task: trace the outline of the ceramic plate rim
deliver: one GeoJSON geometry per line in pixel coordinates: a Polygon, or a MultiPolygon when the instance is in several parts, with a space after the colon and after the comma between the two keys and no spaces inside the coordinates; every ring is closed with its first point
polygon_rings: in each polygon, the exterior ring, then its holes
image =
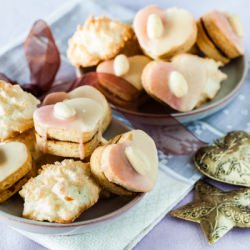
{"type": "MultiPolygon", "coordinates": [[[[146,193],[137,193],[133,198],[124,205],[117,209],[111,212],[96,218],[89,219],[87,220],[74,222],[66,224],[55,223],[43,221],[37,221],[21,217],[22,216],[17,216],[4,211],[0,210],[0,219],[2,219],[16,223],[22,224],[39,227],[43,228],[47,227],[52,228],[72,228],[88,226],[94,226],[116,218],[123,215],[123,214],[131,209],[135,206],[142,200],[146,193]]],[[[128,127],[123,123],[117,119],[113,117],[112,118],[112,122],[117,123],[122,127],[128,131],[132,129],[128,127]]]]}
{"type": "Polygon", "coordinates": [[[130,209],[140,202],[145,195],[145,193],[138,193],[133,199],[126,204],[120,208],[112,212],[102,216],[96,218],[83,221],[69,223],[67,224],[54,223],[50,222],[37,221],[28,219],[21,217],[16,216],[0,210],[0,218],[4,218],[21,224],[27,224],[33,226],[41,227],[60,228],[80,227],[85,226],[92,225],[96,225],[103,222],[108,221],[117,217],[118,216],[122,215],[130,209]]]}

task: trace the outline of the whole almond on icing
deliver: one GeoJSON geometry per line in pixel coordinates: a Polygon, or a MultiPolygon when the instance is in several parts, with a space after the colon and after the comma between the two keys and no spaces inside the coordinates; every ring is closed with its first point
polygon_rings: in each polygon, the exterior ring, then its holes
{"type": "Polygon", "coordinates": [[[150,39],[156,39],[161,37],[164,31],[164,28],[163,23],[160,16],[156,14],[150,14],[147,20],[147,34],[150,39]]]}
{"type": "Polygon", "coordinates": [[[125,55],[121,54],[120,54],[116,56],[114,60],[114,69],[115,75],[120,76],[121,76],[127,73],[128,72],[130,67],[128,59],[125,55]]]}
{"type": "Polygon", "coordinates": [[[75,109],[71,106],[64,102],[59,102],[55,104],[54,109],[54,114],[57,118],[61,119],[65,120],[63,119],[68,119],[74,116],[76,113],[75,109]]]}
{"type": "Polygon", "coordinates": [[[188,92],[188,84],[183,75],[177,71],[172,71],[169,76],[169,80],[168,78],[169,83],[169,87],[172,92],[175,96],[179,98],[185,96],[188,92]]]}
{"type": "Polygon", "coordinates": [[[128,159],[133,168],[140,174],[144,176],[150,173],[150,169],[149,162],[146,155],[140,150],[140,148],[133,146],[128,146],[127,148],[126,146],[125,152],[126,156],[128,159]]]}

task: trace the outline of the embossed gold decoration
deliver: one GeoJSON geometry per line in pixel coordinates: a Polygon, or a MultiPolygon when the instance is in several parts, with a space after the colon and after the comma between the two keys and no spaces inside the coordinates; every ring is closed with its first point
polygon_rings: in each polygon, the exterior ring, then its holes
{"type": "Polygon", "coordinates": [[[229,133],[224,137],[216,141],[213,145],[200,148],[196,153],[194,157],[194,163],[197,168],[205,175],[211,178],[222,182],[249,187],[250,187],[250,136],[248,133],[241,131],[234,131],[229,133]]]}
{"type": "Polygon", "coordinates": [[[234,227],[241,227],[243,228],[250,227],[250,210],[248,206],[250,203],[250,188],[244,188],[227,192],[220,190],[209,184],[205,182],[200,181],[196,184],[195,191],[195,196],[194,201],[182,207],[171,212],[170,215],[176,217],[194,222],[200,223],[202,229],[209,243],[214,243],[234,227]]]}

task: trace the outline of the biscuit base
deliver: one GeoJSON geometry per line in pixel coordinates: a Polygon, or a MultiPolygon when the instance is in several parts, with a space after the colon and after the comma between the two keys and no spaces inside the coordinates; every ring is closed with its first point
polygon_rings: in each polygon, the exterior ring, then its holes
{"type": "Polygon", "coordinates": [[[26,122],[19,126],[18,131],[14,131],[10,132],[8,136],[6,137],[0,138],[0,142],[3,142],[9,140],[13,140],[17,137],[26,132],[30,130],[34,127],[33,119],[29,120],[31,121],[26,121],[26,122]]]}
{"type": "Polygon", "coordinates": [[[41,153],[38,149],[36,143],[35,131],[34,128],[31,129],[22,133],[18,135],[14,138],[11,140],[6,140],[9,141],[13,141],[13,140],[21,142],[25,144],[29,150],[31,154],[33,160],[37,160],[41,155],[41,153]]]}
{"type": "Polygon", "coordinates": [[[127,57],[143,54],[140,46],[135,34],[133,34],[133,36],[126,42],[124,46],[118,54],[123,54],[127,56],[127,57]]]}
{"type": "Polygon", "coordinates": [[[93,175],[97,181],[103,188],[112,193],[123,196],[130,196],[136,194],[133,192],[131,192],[127,190],[121,186],[118,185],[109,181],[104,174],[101,168],[100,159],[101,161],[101,156],[105,148],[105,146],[103,146],[98,148],[97,148],[92,155],[90,161],[91,171],[93,175]]]}
{"type": "MultiPolygon", "coordinates": [[[[29,172],[31,171],[32,167],[32,158],[30,153],[28,149],[27,150],[27,159],[17,170],[2,181],[0,183],[0,192],[5,190],[9,188],[18,181],[22,178],[29,172]]],[[[14,155],[13,157],[15,157],[14,155]]]]}
{"type": "Polygon", "coordinates": [[[209,36],[213,41],[227,57],[232,59],[237,57],[243,54],[243,45],[236,46],[238,45],[236,44],[235,44],[233,40],[229,39],[224,33],[224,31],[219,28],[212,14],[208,13],[202,17],[202,20],[205,28],[209,36]],[[242,46],[242,48],[239,47],[242,46]]]}
{"type": "Polygon", "coordinates": [[[200,18],[197,22],[198,33],[197,40],[197,45],[203,54],[208,57],[221,62],[224,64],[228,63],[230,59],[224,56],[216,47],[207,35],[204,27],[203,26],[202,21],[200,18]]]}
{"type": "Polygon", "coordinates": [[[61,129],[52,127],[46,129],[43,124],[41,124],[37,122],[35,122],[35,129],[37,134],[39,132],[40,136],[42,136],[41,132],[38,131],[44,131],[44,134],[46,131],[46,135],[48,138],[52,138],[56,140],[63,141],[73,142],[77,143],[81,142],[85,143],[91,140],[98,131],[100,131],[104,132],[110,123],[112,118],[111,108],[109,106],[109,108],[105,114],[104,118],[101,123],[97,124],[96,125],[94,129],[92,131],[82,132],[78,130],[73,130],[61,129]]]}
{"type": "MultiPolygon", "coordinates": [[[[48,138],[46,142],[45,143],[43,138],[37,133],[36,134],[36,140],[39,151],[40,150],[45,153],[46,153],[63,157],[81,158],[80,148],[80,144],[75,142],[61,141],[48,138]],[[46,143],[46,148],[44,151],[44,145],[46,143]]],[[[97,133],[91,140],[82,144],[83,154],[83,159],[84,159],[90,156],[96,147],[101,144],[100,139],[98,133],[97,133]]]]}
{"type": "Polygon", "coordinates": [[[25,175],[24,177],[17,181],[17,182],[7,189],[0,192],[0,203],[5,202],[7,200],[19,191],[20,191],[23,185],[32,177],[36,175],[36,168],[37,167],[33,166],[32,170],[25,175]]]}
{"type": "Polygon", "coordinates": [[[167,106],[171,108],[168,104],[154,95],[149,88],[146,87],[148,86],[144,86],[144,89],[147,94],[153,99],[159,103],[165,106],[167,106]]]}
{"type": "Polygon", "coordinates": [[[112,111],[110,107],[111,106],[109,106],[107,114],[106,114],[104,119],[102,123],[102,125],[100,129],[101,129],[102,133],[104,133],[110,124],[112,120],[112,111]]]}

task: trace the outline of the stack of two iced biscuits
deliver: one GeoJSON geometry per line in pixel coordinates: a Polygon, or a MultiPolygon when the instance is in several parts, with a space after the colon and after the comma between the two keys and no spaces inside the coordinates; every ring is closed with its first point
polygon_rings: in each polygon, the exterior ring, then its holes
{"type": "Polygon", "coordinates": [[[36,171],[34,165],[32,162],[32,158],[38,157],[35,148],[35,138],[33,128],[33,118],[32,120],[33,113],[39,103],[39,101],[32,95],[23,91],[18,85],[12,85],[6,82],[0,81],[0,142],[1,140],[0,149],[0,202],[3,202],[20,190],[30,177],[34,175],[36,171]]]}
{"type": "Polygon", "coordinates": [[[63,157],[80,158],[81,160],[88,159],[96,147],[102,143],[102,134],[108,126],[111,120],[111,110],[104,96],[94,88],[89,86],[83,86],[85,87],[80,87],[68,93],[63,93],[61,92],[48,95],[44,101],[44,105],[35,111],[34,116],[34,120],[36,135],[37,146],[42,152],[63,157]]]}

